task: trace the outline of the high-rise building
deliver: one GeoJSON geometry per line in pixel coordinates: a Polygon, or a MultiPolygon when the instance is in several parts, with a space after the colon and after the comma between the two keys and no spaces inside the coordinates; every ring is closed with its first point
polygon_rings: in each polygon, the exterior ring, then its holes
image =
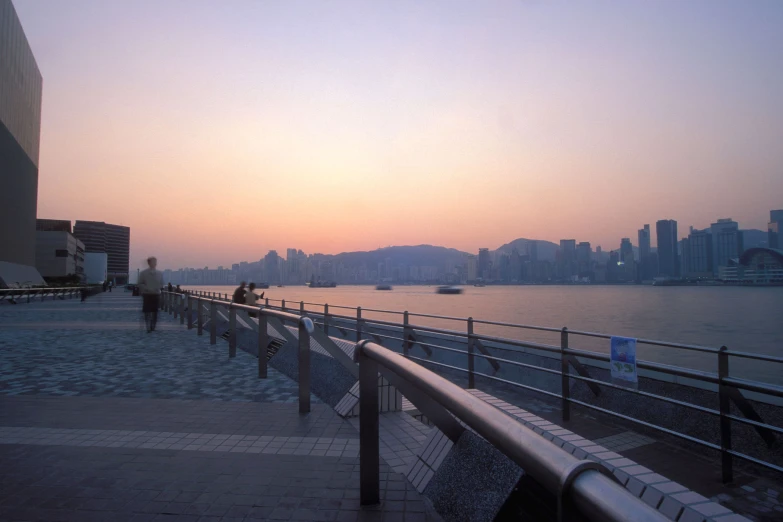
{"type": "Polygon", "coordinates": [[[769,248],[778,249],[783,249],[783,210],[770,210],[770,220],[768,224],[768,242],[769,248]]]}
{"type": "Polygon", "coordinates": [[[11,0],[0,0],[0,261],[14,265],[4,265],[0,278],[9,279],[5,284],[12,285],[17,283],[16,278],[34,274],[37,283],[43,282],[34,267],[36,263],[36,226],[39,150],[42,89],[42,78],[35,59],[11,0]]]}
{"type": "Polygon", "coordinates": [[[694,278],[713,277],[713,260],[712,235],[709,229],[701,230],[690,228],[685,255],[687,259],[686,264],[687,270],[684,275],[694,278]]]}
{"type": "Polygon", "coordinates": [[[645,224],[642,229],[638,230],[639,265],[638,268],[638,278],[640,281],[644,281],[652,279],[654,275],[652,271],[651,247],[650,226],[649,224],[645,224]]]}
{"type": "Polygon", "coordinates": [[[576,264],[576,239],[560,239],[560,253],[558,266],[559,276],[565,279],[571,279],[577,273],[576,264]]]}
{"type": "Polygon", "coordinates": [[[592,254],[591,245],[589,242],[580,242],[576,248],[577,265],[578,275],[581,277],[589,277],[591,270],[591,258],[592,254]]]}
{"type": "Polygon", "coordinates": [[[718,276],[720,267],[724,267],[729,266],[729,261],[740,257],[744,249],[743,242],[743,235],[739,228],[738,223],[729,218],[720,219],[715,223],[711,224],[710,230],[712,235],[713,263],[713,274],[718,276]]]}
{"type": "Polygon", "coordinates": [[[89,253],[106,253],[108,260],[108,278],[119,284],[124,284],[128,283],[129,270],[130,228],[128,227],[100,222],[76,220],[74,225],[73,235],[84,243],[85,251],[89,253]]]}
{"type": "Polygon", "coordinates": [[[618,272],[619,279],[623,281],[632,281],[636,280],[636,266],[633,248],[630,238],[621,238],[620,256],[621,268],[618,272]]]}
{"type": "Polygon", "coordinates": [[[265,276],[270,284],[276,284],[280,283],[279,256],[275,250],[270,250],[263,260],[265,276]]]}
{"type": "Polygon", "coordinates": [[[479,248],[478,261],[478,278],[488,279],[490,278],[491,264],[489,249],[487,248],[479,248]]]}
{"type": "Polygon", "coordinates": [[[658,270],[658,275],[666,277],[679,277],[679,272],[678,251],[677,228],[677,222],[674,220],[660,220],[656,222],[657,242],[658,270]]]}

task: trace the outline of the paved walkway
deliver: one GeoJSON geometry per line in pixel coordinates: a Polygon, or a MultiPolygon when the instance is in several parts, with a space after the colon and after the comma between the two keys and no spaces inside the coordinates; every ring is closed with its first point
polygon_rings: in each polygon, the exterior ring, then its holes
{"type": "Polygon", "coordinates": [[[426,501],[384,461],[382,465],[382,505],[371,509],[359,507],[358,431],[314,397],[310,415],[299,415],[296,408],[297,384],[270,367],[268,379],[258,380],[256,359],[241,351],[229,362],[225,342],[210,346],[208,336],[198,337],[162,313],[159,330],[147,335],[140,320],[139,300],[120,290],[89,298],[85,303],[74,300],[0,306],[0,520],[161,520],[165,521],[292,520],[399,521],[438,520],[426,501]]]}

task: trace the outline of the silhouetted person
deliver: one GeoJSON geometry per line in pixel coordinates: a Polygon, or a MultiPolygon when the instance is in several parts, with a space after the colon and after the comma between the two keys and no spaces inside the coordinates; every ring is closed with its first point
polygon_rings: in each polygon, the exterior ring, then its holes
{"type": "Polygon", "coordinates": [[[105,281],[103,283],[103,292],[106,292],[108,287],[108,283],[109,282],[105,281]]]}
{"type": "Polygon", "coordinates": [[[167,286],[167,289],[169,293],[173,292],[173,287],[172,283],[169,282],[167,286]]]}
{"type": "Polygon", "coordinates": [[[160,290],[163,286],[161,272],[156,270],[157,260],[154,256],[148,258],[147,261],[149,267],[139,274],[138,284],[143,300],[143,310],[148,333],[155,330],[157,319],[158,310],[160,306],[160,290]]]}
{"type": "Polygon", "coordinates": [[[239,286],[234,292],[232,297],[232,301],[239,304],[246,304],[245,297],[245,290],[246,282],[242,281],[239,286]]]}
{"type": "Polygon", "coordinates": [[[181,294],[183,294],[184,293],[182,289],[181,290],[179,283],[177,286],[176,284],[175,292],[181,294]]]}
{"type": "Polygon", "coordinates": [[[113,283],[114,282],[110,281],[108,283],[108,289],[111,294],[112,291],[113,283]]]}

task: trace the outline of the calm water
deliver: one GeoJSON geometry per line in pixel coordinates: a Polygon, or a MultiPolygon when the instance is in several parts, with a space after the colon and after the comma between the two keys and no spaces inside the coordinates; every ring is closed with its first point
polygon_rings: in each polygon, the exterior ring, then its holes
{"type": "MultiPolygon", "coordinates": [[[[313,289],[297,286],[264,290],[268,298],[285,299],[295,306],[302,300],[309,303],[329,303],[331,312],[352,315],[356,312],[334,309],[334,305],[401,311],[489,320],[587,331],[716,347],[725,345],[732,350],[783,355],[783,288],[699,287],[630,286],[518,286],[466,287],[463,295],[437,295],[433,286],[397,286],[391,291],[377,291],[371,286],[345,286],[329,289],[313,289]]],[[[717,367],[716,357],[670,348],[638,345],[638,357],[642,359],[714,371],[717,367]]],[[[761,363],[731,358],[731,374],[768,382],[783,383],[783,364],[761,363]]],[[[477,325],[476,332],[559,345],[559,335],[525,330],[477,325]]],[[[571,335],[571,347],[607,352],[609,341],[571,335]]],[[[411,323],[465,330],[465,323],[411,317],[411,323]]],[[[402,321],[401,316],[385,315],[363,311],[363,317],[402,321]]],[[[234,287],[205,287],[192,287],[198,290],[232,293],[234,287]]]]}

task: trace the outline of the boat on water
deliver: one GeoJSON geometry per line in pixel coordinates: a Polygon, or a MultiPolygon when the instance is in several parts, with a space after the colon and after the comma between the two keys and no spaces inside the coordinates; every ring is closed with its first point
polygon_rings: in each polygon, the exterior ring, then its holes
{"type": "Polygon", "coordinates": [[[475,287],[484,287],[487,286],[481,283],[479,283],[472,285],[475,287]]]}
{"type": "Polygon", "coordinates": [[[456,286],[448,285],[438,286],[436,290],[437,293],[440,294],[453,295],[460,294],[463,292],[462,288],[456,286]]]}
{"type": "Polygon", "coordinates": [[[307,286],[310,288],[333,288],[337,287],[336,282],[323,282],[320,281],[316,282],[312,282],[307,286]]]}
{"type": "Polygon", "coordinates": [[[380,284],[376,285],[376,290],[382,290],[387,291],[392,290],[392,286],[387,284],[380,284]]]}
{"type": "Polygon", "coordinates": [[[258,283],[256,286],[257,289],[269,289],[269,283],[258,283]]]}

